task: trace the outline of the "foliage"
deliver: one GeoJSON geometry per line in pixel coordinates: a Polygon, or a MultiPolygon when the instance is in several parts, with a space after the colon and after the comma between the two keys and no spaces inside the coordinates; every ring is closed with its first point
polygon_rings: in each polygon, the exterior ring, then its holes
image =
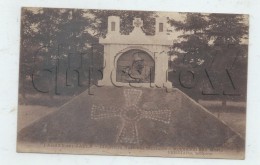
{"type": "MultiPolygon", "coordinates": [[[[210,14],[188,13],[183,13],[186,18],[182,21],[177,21],[173,19],[169,19],[169,23],[174,27],[176,31],[182,31],[183,35],[178,36],[179,40],[173,44],[170,54],[177,56],[171,65],[175,72],[175,73],[179,73],[183,70],[188,70],[194,73],[193,86],[192,88],[188,89],[184,87],[180,86],[185,92],[197,98],[202,97],[201,92],[204,90],[212,92],[214,91],[218,94],[214,98],[219,98],[223,97],[226,89],[236,90],[238,85],[241,89],[240,93],[246,93],[246,82],[247,60],[247,45],[241,41],[247,39],[248,33],[248,23],[245,15],[233,14],[210,14]],[[243,71],[243,75],[239,74],[243,71]],[[230,77],[231,77],[233,82],[231,82],[230,77]],[[198,92],[200,96],[197,96],[198,92]]],[[[178,74],[173,77],[174,82],[178,87],[181,82],[177,82],[178,78],[178,74]]],[[[183,83],[190,84],[190,80],[183,80],[183,83]]],[[[243,94],[243,99],[246,97],[243,94]]]]}
{"type": "Polygon", "coordinates": [[[25,97],[25,93],[34,93],[38,91],[33,88],[32,79],[32,75],[35,75],[35,81],[39,87],[44,91],[51,90],[50,95],[60,93],[56,91],[62,91],[62,94],[68,94],[73,95],[84,90],[89,87],[90,83],[95,83],[100,76],[89,75],[92,66],[91,61],[95,60],[94,70],[100,69],[102,67],[103,47],[97,43],[100,37],[105,37],[107,29],[107,20],[108,16],[112,15],[121,17],[121,33],[126,34],[130,32],[132,27],[132,21],[134,17],[141,17],[144,21],[144,25],[143,30],[148,34],[153,34],[155,21],[154,19],[155,13],[151,12],[110,10],[93,10],[71,9],[41,8],[23,8],[22,11],[21,25],[20,72],[20,91],[25,97]],[[65,78],[68,74],[69,80],[65,78]],[[56,88],[58,84],[59,89],[56,88]],[[80,61],[80,55],[82,58],[80,61]],[[79,83],[79,78],[81,82],[79,83]]]}

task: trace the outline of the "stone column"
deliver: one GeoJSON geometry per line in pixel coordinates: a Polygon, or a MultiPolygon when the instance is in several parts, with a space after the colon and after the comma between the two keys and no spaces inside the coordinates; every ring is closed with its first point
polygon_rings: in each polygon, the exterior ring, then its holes
{"type": "Polygon", "coordinates": [[[116,34],[114,33],[119,34],[120,32],[120,17],[116,16],[109,16],[108,19],[108,34],[116,34]]]}

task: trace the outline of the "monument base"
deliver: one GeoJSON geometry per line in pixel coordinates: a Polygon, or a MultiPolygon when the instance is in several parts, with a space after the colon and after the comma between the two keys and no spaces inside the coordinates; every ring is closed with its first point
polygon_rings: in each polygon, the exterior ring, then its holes
{"type": "Polygon", "coordinates": [[[116,87],[124,87],[141,88],[166,88],[167,90],[171,90],[173,88],[172,84],[173,83],[169,81],[157,83],[130,83],[114,82],[114,84],[111,80],[107,81],[103,80],[99,80],[98,82],[98,86],[101,87],[105,86],[116,87]]]}
{"type": "MultiPolygon", "coordinates": [[[[164,148],[180,148],[218,149],[232,151],[243,152],[245,142],[243,138],[229,127],[222,121],[217,118],[207,110],[178,89],[173,88],[170,92],[163,88],[148,88],[112,87],[105,86],[101,87],[92,86],[89,90],[82,93],[65,104],[57,111],[35,122],[18,133],[18,143],[60,143],[102,145],[106,145],[111,147],[115,146],[149,148],[155,147],[164,148]]],[[[140,155],[146,155],[145,152],[140,155]]]]}

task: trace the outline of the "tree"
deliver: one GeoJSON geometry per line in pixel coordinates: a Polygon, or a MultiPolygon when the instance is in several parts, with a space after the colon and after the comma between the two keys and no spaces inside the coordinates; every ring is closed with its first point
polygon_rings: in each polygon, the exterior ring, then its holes
{"type": "Polygon", "coordinates": [[[209,26],[205,32],[209,38],[213,40],[214,46],[221,46],[225,45],[234,44],[238,45],[241,44],[241,40],[247,38],[248,30],[248,26],[246,22],[245,17],[244,15],[236,14],[211,14],[209,15],[208,16],[209,21],[209,26]]]}
{"type": "MultiPolygon", "coordinates": [[[[245,50],[247,46],[242,41],[247,39],[248,31],[248,23],[245,15],[233,14],[211,14],[208,16],[209,22],[209,26],[205,32],[210,39],[214,43],[211,47],[213,51],[218,52],[217,55],[218,61],[217,59],[214,66],[215,70],[219,71],[219,75],[222,79],[220,85],[222,89],[229,85],[230,87],[230,80],[223,80],[224,77],[226,77],[226,72],[222,72],[225,68],[227,72],[232,72],[233,80],[231,80],[238,84],[243,85],[246,89],[246,83],[240,84],[246,80],[246,76],[247,64],[243,61],[247,61],[247,53],[245,50]],[[235,65],[240,66],[239,68],[235,68],[235,65]],[[240,74],[244,72],[243,76],[240,74]],[[244,55],[246,58],[243,58],[244,55]]],[[[227,99],[224,95],[222,98],[222,106],[226,108],[226,103],[227,99]]],[[[232,88],[236,88],[234,84],[232,88]]],[[[243,92],[246,93],[246,91],[243,92]]],[[[245,98],[245,96],[242,97],[245,98]]]]}
{"type": "MultiPolygon", "coordinates": [[[[90,64],[92,54],[95,54],[96,62],[102,67],[103,48],[98,42],[99,37],[103,37],[106,35],[107,27],[107,18],[111,15],[120,16],[122,21],[121,24],[121,34],[127,34],[131,31],[132,25],[132,21],[134,17],[141,17],[144,21],[144,31],[149,34],[153,34],[154,30],[155,18],[154,20],[155,12],[128,11],[96,10],[68,9],[34,8],[23,8],[22,12],[21,29],[21,35],[20,82],[20,92],[25,98],[25,93],[32,93],[36,92],[32,84],[32,74],[40,75],[42,70],[47,68],[55,74],[55,69],[65,74],[69,64],[68,60],[70,55],[72,60],[71,63],[75,64],[73,68],[78,67],[76,55],[79,52],[83,53],[83,63],[85,68],[81,68],[80,72],[82,73],[83,84],[88,84],[89,73],[88,68],[90,64]],[[59,63],[60,65],[56,67],[59,63]]],[[[69,94],[74,94],[87,88],[89,86],[83,86],[83,88],[77,89],[75,71],[70,84],[71,89],[69,94]]],[[[65,76],[59,76],[58,79],[61,82],[58,84],[67,84],[65,76]]],[[[47,79],[40,84],[41,85],[47,84],[51,81],[47,79]]],[[[66,92],[67,90],[67,86],[63,86],[61,91],[66,92]]],[[[97,81],[98,77],[94,77],[92,81],[97,81]]],[[[55,88],[53,85],[51,91],[55,88]]],[[[51,97],[54,93],[52,91],[51,97]]]]}
{"type": "MultiPolygon", "coordinates": [[[[241,60],[246,60],[245,58],[241,58],[237,56],[247,56],[245,53],[245,45],[241,41],[247,38],[248,32],[247,20],[244,15],[232,14],[210,14],[188,13],[184,13],[186,18],[182,21],[177,21],[173,19],[169,20],[172,26],[178,31],[182,31],[183,35],[178,36],[179,40],[173,44],[171,54],[176,55],[178,58],[174,60],[174,69],[179,71],[188,69],[195,73],[200,81],[205,81],[201,73],[205,74],[205,70],[212,70],[213,69],[215,77],[218,81],[212,82],[220,86],[221,90],[224,90],[225,86],[230,85],[230,80],[228,79],[226,70],[232,68],[234,63],[242,67],[240,69],[246,69],[245,63],[241,60]]],[[[199,84],[192,89],[186,90],[194,99],[196,93],[202,90],[203,82],[197,82],[199,84]]],[[[224,107],[226,103],[226,97],[222,96],[224,107]]],[[[205,88],[212,88],[210,85],[205,88]]],[[[244,77],[245,81],[246,77],[244,77]]]]}
{"type": "Polygon", "coordinates": [[[204,56],[208,53],[208,38],[205,34],[204,32],[207,27],[208,27],[208,23],[206,19],[206,16],[198,13],[194,14],[195,13],[186,13],[186,17],[184,21],[177,21],[173,19],[169,21],[172,26],[174,26],[175,30],[178,31],[182,31],[185,33],[182,35],[178,36],[179,40],[179,42],[175,42],[172,47],[173,48],[171,54],[179,55],[179,59],[184,59],[180,62],[192,65],[194,67],[198,65],[201,61],[204,56]]]}
{"type": "Polygon", "coordinates": [[[208,25],[207,16],[202,14],[196,13],[181,13],[185,15],[185,19],[182,21],[177,21],[173,19],[170,19],[169,22],[175,29],[177,31],[182,31],[183,35],[178,36],[178,41],[174,42],[170,54],[179,57],[172,61],[171,67],[175,70],[175,78],[173,78],[175,86],[177,86],[196,100],[198,100],[200,94],[199,89],[194,86],[199,83],[195,81],[197,81],[198,74],[200,77],[201,68],[205,61],[209,53],[210,49],[208,43],[208,39],[207,34],[206,36],[204,32],[208,25]],[[182,76],[186,74],[188,76],[182,76]]]}
{"type": "MultiPolygon", "coordinates": [[[[38,8],[40,9],[23,8],[22,12],[21,41],[21,58],[20,62],[21,66],[21,70],[25,70],[20,75],[23,86],[20,91],[24,95],[25,91],[30,92],[36,91],[32,87],[31,80],[34,73],[37,74],[43,69],[48,69],[54,73],[53,67],[54,69],[60,62],[65,64],[62,69],[62,64],[58,69],[63,70],[67,68],[68,62],[66,63],[69,54],[77,49],[81,49],[78,51],[86,51],[86,42],[93,42],[98,39],[94,37],[85,29],[91,28],[88,26],[92,24],[92,20],[85,16],[86,11],[82,10],[68,9],[60,9],[38,8]],[[44,65],[44,68],[39,67],[44,65]],[[31,77],[30,79],[26,78],[27,77],[31,77]],[[31,81],[27,82],[25,80],[31,81]]],[[[42,84],[48,84],[48,80],[46,78],[45,80],[41,80],[42,84]]],[[[50,91],[53,91],[54,86],[51,86],[50,91]]],[[[50,92],[51,96],[55,93],[50,92]]]]}

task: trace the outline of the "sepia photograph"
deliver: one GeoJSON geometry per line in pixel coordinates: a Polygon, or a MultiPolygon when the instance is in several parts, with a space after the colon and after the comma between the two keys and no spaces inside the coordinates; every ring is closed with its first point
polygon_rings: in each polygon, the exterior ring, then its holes
{"type": "Polygon", "coordinates": [[[245,159],[246,139],[247,92],[248,58],[249,24],[249,14],[221,13],[170,12],[160,11],[115,10],[59,8],[23,7],[21,11],[20,44],[18,111],[17,122],[17,152],[26,153],[50,153],[96,155],[109,155],[204,158],[245,159]]]}

